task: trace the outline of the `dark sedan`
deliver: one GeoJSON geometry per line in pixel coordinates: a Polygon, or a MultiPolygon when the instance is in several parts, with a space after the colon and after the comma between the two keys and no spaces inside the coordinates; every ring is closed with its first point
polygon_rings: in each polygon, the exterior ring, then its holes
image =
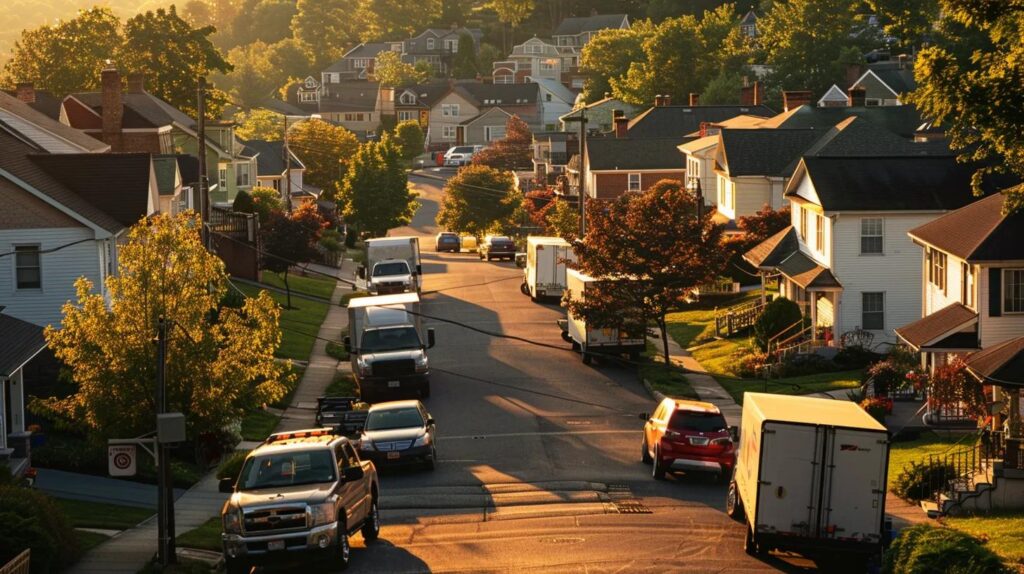
{"type": "Polygon", "coordinates": [[[507,259],[510,261],[514,260],[516,253],[516,245],[509,237],[503,236],[486,236],[479,246],[478,251],[481,260],[485,259],[489,261],[493,259],[507,259]]]}
{"type": "Polygon", "coordinates": [[[360,442],[360,454],[362,458],[372,460],[377,466],[392,465],[420,464],[432,470],[436,463],[435,423],[423,404],[417,400],[406,400],[380,403],[373,405],[369,410],[360,442]]]}
{"type": "Polygon", "coordinates": [[[446,251],[459,252],[461,248],[461,240],[457,233],[449,232],[440,232],[435,239],[435,250],[438,252],[446,251]]]}

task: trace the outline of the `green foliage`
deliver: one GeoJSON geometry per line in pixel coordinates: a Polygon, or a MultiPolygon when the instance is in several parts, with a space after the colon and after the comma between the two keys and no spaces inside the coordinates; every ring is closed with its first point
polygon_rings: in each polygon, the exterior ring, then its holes
{"type": "Polygon", "coordinates": [[[241,213],[255,213],[255,207],[252,196],[246,190],[239,190],[236,196],[232,206],[233,211],[241,213]]]}
{"type": "Polygon", "coordinates": [[[473,79],[480,70],[477,62],[475,44],[472,37],[467,32],[459,35],[458,49],[455,55],[453,65],[453,76],[458,79],[473,79]]]}
{"type": "Polygon", "coordinates": [[[250,450],[239,450],[234,452],[223,460],[218,467],[216,473],[217,480],[228,478],[237,479],[240,473],[243,464],[250,450]]]}
{"type": "Polygon", "coordinates": [[[345,221],[376,237],[384,236],[389,229],[407,224],[411,221],[416,209],[416,195],[409,188],[407,174],[402,164],[400,151],[393,137],[385,133],[380,141],[362,144],[354,157],[340,189],[338,198],[345,221]]]}
{"type": "Polygon", "coordinates": [[[411,85],[422,83],[429,79],[432,71],[425,74],[423,69],[402,61],[399,53],[391,51],[387,51],[377,55],[374,71],[374,76],[382,85],[396,87],[411,85]]]}
{"type": "Polygon", "coordinates": [[[946,482],[955,476],[955,468],[951,465],[939,462],[927,462],[911,461],[908,466],[905,466],[891,486],[893,492],[903,499],[913,502],[934,499],[940,489],[945,488],[946,482]]]}
{"type": "Polygon", "coordinates": [[[612,29],[599,31],[583,48],[580,59],[580,71],[585,77],[585,86],[583,92],[584,102],[594,102],[601,99],[612,91],[610,80],[624,75],[629,70],[631,63],[642,61],[644,56],[643,43],[646,38],[653,34],[653,24],[644,20],[632,23],[631,29],[626,30],[612,29]]]}
{"type": "Polygon", "coordinates": [[[274,69],[280,73],[280,77],[285,78],[305,77],[314,71],[310,55],[305,44],[294,38],[287,38],[268,46],[268,57],[274,69]]]}
{"type": "Polygon", "coordinates": [[[271,141],[282,139],[284,131],[285,116],[267,109],[258,108],[245,111],[240,111],[232,118],[236,124],[235,135],[244,140],[257,139],[271,141]]]}
{"type": "MultiPolygon", "coordinates": [[[[784,330],[801,320],[802,314],[799,306],[791,300],[783,297],[778,297],[766,305],[764,311],[755,323],[753,328],[755,341],[762,351],[768,350],[769,341],[784,330]]],[[[798,328],[793,328],[791,334],[796,334],[798,328]]]]}
{"type": "Polygon", "coordinates": [[[398,123],[395,127],[394,134],[395,143],[399,146],[402,159],[410,160],[423,153],[425,135],[423,130],[418,121],[414,120],[406,120],[398,123]]]}
{"type": "Polygon", "coordinates": [[[295,15],[291,21],[292,36],[302,43],[310,55],[312,69],[321,70],[335,61],[343,55],[345,49],[357,41],[359,34],[359,20],[353,17],[361,3],[356,0],[298,0],[295,15]]]}
{"type": "Polygon", "coordinates": [[[289,125],[289,149],[299,158],[306,168],[303,178],[306,183],[319,187],[330,197],[337,183],[343,180],[351,159],[359,145],[358,139],[352,132],[344,128],[319,119],[310,119],[289,125]]]}
{"type": "Polygon", "coordinates": [[[740,103],[740,93],[743,85],[742,76],[738,71],[732,71],[724,70],[708,82],[700,95],[701,104],[706,105],[736,105],[740,103]]]}
{"type": "Polygon", "coordinates": [[[257,108],[274,95],[277,88],[287,77],[274,67],[270,59],[267,43],[257,42],[234,48],[228,54],[227,59],[233,69],[217,83],[228,92],[235,103],[246,109],[257,108]]]}
{"type": "Polygon", "coordinates": [[[248,46],[255,43],[271,44],[291,37],[291,22],[297,11],[296,0],[241,0],[240,5],[240,12],[245,16],[236,18],[230,22],[229,30],[224,31],[230,37],[231,43],[240,47],[248,46]]]}
{"type": "Polygon", "coordinates": [[[940,572],[967,574],[1003,574],[1011,571],[1001,563],[999,558],[978,539],[959,531],[948,528],[938,528],[925,524],[921,524],[904,529],[886,552],[883,559],[882,572],[886,574],[929,574],[940,572]]]}
{"type": "MultiPolygon", "coordinates": [[[[257,214],[261,225],[267,225],[273,213],[283,211],[281,195],[276,189],[260,186],[252,188],[250,194],[252,205],[252,209],[244,212],[257,214]]],[[[236,211],[244,211],[237,209],[236,207],[236,211]]]]}
{"type": "Polygon", "coordinates": [[[39,491],[13,486],[0,486],[0,564],[5,564],[27,548],[31,550],[31,572],[39,574],[59,571],[68,567],[78,559],[81,551],[74,532],[61,509],[53,499],[39,491]]]}
{"type": "Polygon", "coordinates": [[[939,0],[867,0],[867,3],[879,17],[886,33],[900,39],[902,46],[915,46],[932,31],[932,26],[939,18],[940,11],[939,0]]]}
{"type": "Polygon", "coordinates": [[[448,230],[480,236],[495,228],[510,217],[520,203],[522,198],[519,192],[515,190],[514,174],[487,166],[474,164],[461,169],[445,183],[442,204],[437,219],[439,226],[448,230]]]}
{"type": "Polygon", "coordinates": [[[279,210],[270,212],[265,225],[261,225],[261,234],[264,246],[264,251],[261,258],[261,268],[277,273],[284,273],[283,279],[286,290],[287,306],[291,308],[290,289],[288,274],[292,266],[308,262],[319,256],[317,247],[321,234],[328,224],[320,215],[315,203],[304,203],[287,214],[279,210]]]}
{"type": "Polygon", "coordinates": [[[423,29],[425,24],[437,21],[442,9],[442,0],[364,0],[360,6],[358,17],[353,19],[361,28],[359,34],[361,41],[381,41],[411,37],[423,29]]]}
{"type": "Polygon", "coordinates": [[[568,201],[563,199],[555,200],[555,205],[547,216],[548,232],[570,241],[578,235],[579,225],[579,211],[577,207],[568,201]]]}

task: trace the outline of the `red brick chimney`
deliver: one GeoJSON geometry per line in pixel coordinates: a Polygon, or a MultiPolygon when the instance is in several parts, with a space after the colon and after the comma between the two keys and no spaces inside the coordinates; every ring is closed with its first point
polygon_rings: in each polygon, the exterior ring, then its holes
{"type": "Polygon", "coordinates": [[[865,71],[861,64],[847,64],[846,67],[845,80],[847,88],[852,87],[865,71]]]}
{"type": "Polygon", "coordinates": [[[752,85],[748,85],[741,88],[741,100],[740,104],[744,106],[754,106],[763,104],[764,100],[764,90],[763,86],[759,81],[755,81],[752,85]]]}
{"type": "Polygon", "coordinates": [[[21,101],[27,103],[34,103],[36,100],[36,95],[33,83],[29,82],[21,82],[16,84],[16,97],[21,101]]]}
{"type": "Polygon", "coordinates": [[[803,105],[811,104],[812,98],[812,92],[808,90],[800,90],[796,91],[783,91],[783,103],[784,111],[789,111],[803,105]]]}
{"type": "Polygon", "coordinates": [[[123,112],[123,102],[121,78],[119,73],[113,65],[109,64],[101,71],[102,101],[102,126],[103,140],[114,148],[119,141],[122,129],[123,112]]]}
{"type": "Polygon", "coordinates": [[[699,99],[700,93],[689,93],[689,101],[688,103],[690,107],[699,106],[699,99]]]}
{"type": "Polygon", "coordinates": [[[127,93],[145,93],[145,74],[141,73],[132,73],[127,76],[127,93]]]}
{"type": "Polygon", "coordinates": [[[851,107],[862,107],[866,105],[866,88],[862,87],[848,89],[848,105],[851,107]]]}
{"type": "Polygon", "coordinates": [[[654,101],[654,105],[655,107],[659,107],[663,106],[664,96],[663,96],[659,94],[657,96],[656,94],[654,101]]]}
{"type": "Polygon", "coordinates": [[[627,130],[628,126],[628,119],[624,116],[619,116],[613,118],[614,124],[614,132],[616,138],[626,138],[628,134],[627,130]]]}

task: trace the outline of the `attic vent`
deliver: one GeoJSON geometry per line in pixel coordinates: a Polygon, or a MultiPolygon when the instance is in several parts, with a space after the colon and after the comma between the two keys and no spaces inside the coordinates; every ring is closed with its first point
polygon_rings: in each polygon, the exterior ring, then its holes
{"type": "Polygon", "coordinates": [[[749,108],[740,108],[740,111],[745,113],[749,111],[749,108]]]}

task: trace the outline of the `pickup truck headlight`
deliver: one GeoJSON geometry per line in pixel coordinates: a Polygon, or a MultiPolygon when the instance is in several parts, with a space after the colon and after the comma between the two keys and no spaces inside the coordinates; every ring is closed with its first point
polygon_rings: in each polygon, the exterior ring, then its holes
{"type": "Polygon", "coordinates": [[[424,354],[415,359],[415,373],[426,373],[429,368],[428,357],[424,354]]]}
{"type": "Polygon", "coordinates": [[[368,376],[372,375],[372,366],[368,363],[362,358],[357,358],[357,365],[359,372],[359,376],[368,376]]]}
{"type": "Polygon", "coordinates": [[[224,532],[228,534],[241,534],[241,527],[242,521],[241,514],[241,510],[237,508],[230,508],[222,517],[224,532]]]}
{"type": "Polygon", "coordinates": [[[313,527],[335,522],[336,518],[336,510],[334,502],[326,502],[320,504],[310,505],[310,511],[313,521],[313,527]]]}
{"type": "Polygon", "coordinates": [[[360,437],[360,450],[365,451],[376,451],[372,441],[365,434],[360,437]]]}
{"type": "Polygon", "coordinates": [[[425,433],[419,437],[414,441],[413,447],[417,447],[424,446],[431,444],[431,440],[430,435],[425,433]]]}

